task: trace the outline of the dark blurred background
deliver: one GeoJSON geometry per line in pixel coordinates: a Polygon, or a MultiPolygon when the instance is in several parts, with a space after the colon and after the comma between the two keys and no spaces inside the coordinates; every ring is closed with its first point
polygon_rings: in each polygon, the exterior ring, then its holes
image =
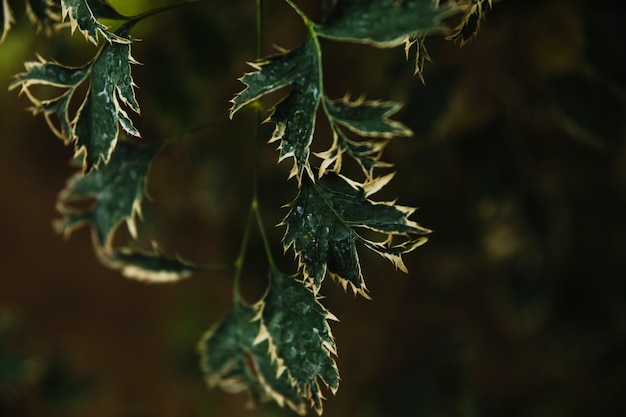
{"type": "MultiPolygon", "coordinates": [[[[625,7],[621,1],[502,0],[488,13],[478,36],[463,47],[438,37],[426,41],[433,62],[426,65],[424,86],[414,76],[401,48],[381,51],[367,46],[323,42],[325,81],[330,97],[367,94],[368,98],[406,102],[399,118],[416,132],[414,138],[393,140],[382,159],[396,163],[397,177],[378,197],[421,208],[412,217],[434,231],[429,243],[404,258],[410,274],[396,272],[387,261],[361,250],[364,274],[373,301],[353,297],[330,282],[324,287],[325,305],[342,320],[334,325],[342,383],[336,396],[328,395],[324,414],[329,417],[626,416],[626,236],[625,57],[622,36],[625,7]]],[[[207,271],[174,285],[148,285],[128,280],[100,265],[92,252],[89,230],[81,228],[66,241],[52,230],[56,197],[73,171],[69,163],[73,151],[50,133],[43,119],[25,111],[28,101],[13,91],[0,94],[1,153],[0,157],[0,417],[113,417],[290,416],[272,403],[254,412],[245,409],[246,396],[205,389],[194,348],[201,334],[228,311],[232,294],[232,271],[207,271]]],[[[134,119],[146,142],[169,139],[226,114],[230,98],[243,87],[237,80],[255,57],[255,1],[240,0],[227,2],[202,1],[140,23],[135,34],[144,40],[133,47],[133,56],[143,64],[133,68],[143,115],[134,119]]],[[[229,263],[236,257],[250,200],[254,116],[244,111],[232,122],[222,121],[166,149],[155,161],[150,177],[139,246],[156,239],[166,252],[209,264],[229,263]]],[[[77,35],[62,34],[52,39],[36,33],[24,17],[22,2],[13,1],[18,21],[0,50],[0,83],[6,87],[35,53],[71,66],[85,63],[96,51],[77,35]]],[[[295,181],[286,181],[290,163],[276,165],[277,151],[261,142],[261,206],[278,258],[283,228],[273,228],[286,213],[281,207],[296,195],[295,181]]],[[[265,4],[264,55],[276,45],[291,49],[303,39],[304,29],[297,15],[279,0],[265,4]]],[[[263,293],[268,268],[257,235],[253,237],[244,278],[245,295],[251,303],[263,293]]],[[[132,13],[169,2],[149,1],[112,1],[123,12],[132,13]]],[[[322,16],[320,1],[297,2],[317,20],[322,16]]],[[[128,234],[122,226],[117,240],[128,243],[128,234]]],[[[260,134],[269,139],[272,127],[265,125],[260,134]]],[[[293,271],[289,252],[283,266],[293,271]]]]}

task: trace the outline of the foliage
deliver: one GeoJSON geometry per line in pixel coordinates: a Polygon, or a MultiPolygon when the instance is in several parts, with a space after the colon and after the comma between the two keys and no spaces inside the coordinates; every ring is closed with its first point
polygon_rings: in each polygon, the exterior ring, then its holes
{"type": "Polygon", "coordinates": [[[87,377],[76,374],[64,356],[57,354],[46,358],[37,356],[25,351],[22,342],[23,331],[22,324],[15,321],[12,316],[4,312],[0,312],[0,412],[4,415],[21,415],[19,409],[20,401],[26,400],[30,409],[44,409],[49,412],[68,412],[87,399],[91,395],[92,381],[87,377]]]}
{"type": "MultiPolygon", "coordinates": [[[[324,86],[322,39],[371,45],[382,49],[404,45],[407,56],[415,46],[415,72],[421,79],[423,66],[428,57],[424,41],[427,36],[444,34],[463,43],[473,37],[486,8],[484,0],[448,1],[422,0],[337,0],[321,22],[313,22],[293,1],[285,0],[301,17],[308,34],[297,48],[251,62],[253,71],[240,78],[245,87],[232,99],[231,119],[251,103],[260,112],[261,100],[270,93],[285,89],[285,95],[273,106],[268,120],[276,126],[269,141],[278,143],[278,162],[293,158],[290,176],[296,179],[298,192],[281,224],[285,227],[283,250],[292,249],[300,267],[295,275],[283,273],[275,264],[260,214],[256,182],[240,255],[235,262],[234,304],[229,314],[202,338],[200,345],[202,367],[209,385],[232,391],[248,390],[254,404],[271,398],[303,415],[309,405],[321,415],[323,408],[323,386],[335,394],[340,381],[335,359],[337,351],[328,321],[336,319],[321,303],[320,289],[327,274],[352,291],[367,297],[367,290],[359,259],[359,247],[364,247],[389,260],[396,268],[406,271],[402,257],[426,242],[429,231],[410,218],[416,209],[371,198],[393,178],[393,173],[378,174],[392,165],[381,160],[383,150],[393,138],[411,136],[411,129],[391,118],[401,109],[401,103],[345,96],[337,99],[328,96],[324,86]],[[254,218],[258,219],[269,266],[269,285],[264,297],[251,307],[241,297],[239,287],[248,233],[254,218]],[[325,152],[312,152],[318,115],[325,117],[334,140],[325,152]],[[351,178],[344,167],[344,157],[354,160],[361,170],[361,178],[351,178]],[[460,18],[460,25],[453,31],[443,22],[452,17],[460,18]]],[[[140,114],[131,71],[131,48],[137,40],[130,34],[137,22],[174,6],[157,9],[135,16],[123,16],[107,3],[99,0],[61,0],[59,4],[46,0],[28,0],[29,16],[42,28],[69,26],[98,48],[93,58],[80,67],[70,67],[42,57],[25,65],[25,72],[17,75],[10,88],[17,89],[31,101],[33,114],[43,114],[52,132],[75,149],[75,158],[82,166],[58,196],[58,209],[62,218],[55,223],[57,230],[66,235],[84,224],[91,227],[95,251],[102,262],[129,277],[154,282],[172,282],[207,267],[164,254],[155,242],[152,251],[114,245],[114,237],[119,225],[125,222],[132,237],[137,238],[136,218],[141,217],[141,204],[151,163],[160,150],[176,141],[140,146],[136,140],[141,136],[128,113],[140,114]],[[52,89],[57,95],[47,99],[52,89]],[[115,23],[110,28],[103,21],[115,23]]],[[[14,19],[6,0],[2,0],[1,33],[4,38],[14,19]]]]}

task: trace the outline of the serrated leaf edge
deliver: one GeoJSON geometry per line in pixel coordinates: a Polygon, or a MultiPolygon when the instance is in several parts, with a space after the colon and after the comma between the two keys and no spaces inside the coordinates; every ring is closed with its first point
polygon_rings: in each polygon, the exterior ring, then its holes
{"type": "Polygon", "coordinates": [[[119,43],[131,43],[132,40],[121,37],[112,32],[108,31],[108,27],[100,22],[93,13],[87,1],[83,0],[85,6],[89,11],[90,17],[96,28],[95,37],[90,34],[89,30],[81,28],[73,12],[73,8],[67,5],[65,0],[61,0],[61,17],[63,21],[69,21],[70,27],[70,32],[73,34],[77,29],[86,39],[96,45],[98,44],[98,32],[110,43],[114,42],[119,43]]]}
{"type": "MultiPolygon", "coordinates": [[[[323,410],[317,406],[312,397],[311,388],[309,383],[304,384],[303,391],[298,387],[298,382],[290,375],[289,370],[285,365],[283,359],[277,354],[277,347],[273,342],[272,338],[268,330],[263,321],[264,297],[252,306],[258,311],[252,321],[260,321],[260,327],[259,332],[253,342],[253,346],[267,340],[268,342],[268,353],[273,363],[276,363],[277,368],[276,377],[280,377],[285,372],[287,372],[288,379],[292,386],[300,396],[309,401],[311,405],[320,416],[323,410]]],[[[337,351],[336,346],[331,345],[327,341],[323,341],[322,346],[328,353],[329,356],[332,360],[333,368],[339,375],[339,371],[333,356],[337,358],[337,351]]],[[[339,386],[333,387],[318,374],[315,378],[315,383],[321,399],[326,399],[321,393],[319,383],[320,379],[325,387],[335,396],[339,386]]],[[[325,312],[323,319],[327,328],[328,334],[334,345],[334,336],[330,327],[326,320],[339,321],[337,317],[324,307],[322,307],[325,312]]],[[[315,302],[319,304],[319,297],[312,292],[315,302]]],[[[305,285],[304,281],[299,283],[305,285]]]]}
{"type": "Polygon", "coordinates": [[[484,3],[488,3],[489,8],[493,8],[493,0],[470,0],[469,4],[457,6],[465,10],[465,15],[463,19],[453,30],[451,34],[446,37],[446,40],[459,41],[461,47],[470,42],[480,30],[480,27],[485,18],[484,3]],[[470,19],[476,18],[476,26],[472,31],[472,33],[468,36],[463,36],[463,30],[469,26],[470,19]]]}
{"type": "Polygon", "coordinates": [[[119,270],[124,277],[138,281],[153,284],[173,283],[191,277],[193,273],[203,268],[199,265],[193,264],[191,262],[184,260],[176,253],[172,259],[166,255],[159,246],[156,241],[152,241],[152,252],[145,250],[127,248],[107,249],[96,246],[96,252],[100,261],[105,265],[113,269],[119,270]],[[147,256],[153,255],[166,257],[176,261],[188,268],[174,273],[174,271],[150,271],[133,264],[129,264],[114,258],[114,252],[125,253],[139,252],[147,256]]]}
{"type": "Polygon", "coordinates": [[[365,104],[372,107],[389,107],[389,110],[384,113],[380,120],[398,130],[395,132],[370,132],[360,130],[349,124],[332,116],[324,104],[324,109],[329,121],[340,125],[361,136],[368,137],[384,138],[389,139],[396,137],[410,137],[414,133],[405,125],[398,121],[390,119],[391,116],[399,112],[402,108],[403,104],[399,102],[378,100],[367,100],[365,95],[361,95],[352,101],[348,92],[340,100],[331,100],[325,97],[323,97],[333,103],[340,103],[355,108],[359,107],[365,104]]]}

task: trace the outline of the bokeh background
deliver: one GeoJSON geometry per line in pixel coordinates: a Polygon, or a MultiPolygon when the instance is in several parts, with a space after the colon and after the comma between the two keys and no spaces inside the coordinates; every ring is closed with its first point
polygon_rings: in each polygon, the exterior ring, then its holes
{"type": "MultiPolygon", "coordinates": [[[[331,417],[626,416],[626,202],[625,100],[626,66],[622,36],[625,7],[621,1],[500,0],[488,14],[477,37],[463,47],[439,37],[426,42],[433,62],[426,65],[424,86],[415,78],[402,50],[323,42],[326,91],[334,98],[350,94],[406,102],[399,118],[416,132],[413,138],[395,140],[383,157],[396,164],[398,175],[379,197],[419,208],[413,218],[434,231],[430,242],[405,258],[410,274],[397,273],[388,262],[361,250],[363,269],[373,301],[355,298],[330,282],[324,287],[325,305],[342,320],[333,324],[342,382],[337,396],[328,395],[324,414],[331,417]]],[[[0,93],[0,417],[114,417],[287,416],[292,414],[271,404],[254,411],[245,409],[246,397],[206,389],[199,370],[195,345],[203,332],[227,313],[232,298],[232,270],[207,271],[174,285],[148,285],[128,280],[100,265],[92,252],[90,232],[82,228],[66,240],[53,231],[56,196],[74,170],[69,163],[73,152],[50,133],[43,119],[24,111],[29,102],[14,91],[0,93]]],[[[133,68],[143,115],[134,119],[146,142],[170,139],[211,121],[218,121],[161,152],[152,167],[138,246],[156,239],[166,252],[207,264],[224,265],[236,258],[250,199],[255,116],[244,111],[232,122],[225,120],[230,98],[243,87],[237,80],[256,56],[255,1],[201,2],[150,19],[137,26],[133,56],[143,64],[133,68]]],[[[36,53],[68,65],[83,65],[96,51],[78,36],[36,34],[23,14],[23,3],[13,0],[17,23],[0,49],[0,84],[5,87],[36,53]]],[[[263,140],[260,153],[262,210],[278,257],[283,229],[274,227],[286,213],[281,207],[296,195],[295,182],[286,180],[290,163],[276,165],[277,152],[263,140]]],[[[297,15],[281,1],[265,1],[264,53],[297,46],[305,31],[297,15]]],[[[256,301],[266,286],[267,264],[257,235],[253,237],[243,281],[247,300],[256,301]]],[[[111,1],[121,12],[134,13],[168,1],[111,1]]],[[[322,2],[298,1],[314,19],[322,18],[322,2]]],[[[128,233],[120,227],[117,240],[128,243],[128,233]]],[[[271,126],[263,126],[260,137],[269,138],[271,126]]],[[[280,261],[289,271],[291,253],[280,261]]]]}

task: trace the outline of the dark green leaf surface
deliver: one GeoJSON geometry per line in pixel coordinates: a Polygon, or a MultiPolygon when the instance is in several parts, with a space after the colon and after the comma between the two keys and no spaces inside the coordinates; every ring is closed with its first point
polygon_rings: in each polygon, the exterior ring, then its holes
{"type": "Polygon", "coordinates": [[[338,0],[333,10],[325,23],[315,27],[315,31],[321,36],[339,40],[373,44],[379,47],[393,47],[410,42],[429,33],[442,32],[445,28],[441,21],[453,12],[454,8],[447,6],[438,6],[438,0],[338,0]]]}
{"type": "Polygon", "coordinates": [[[159,150],[161,146],[139,147],[129,142],[121,141],[108,164],[90,172],[83,176],[78,174],[71,178],[66,188],[60,193],[58,201],[58,209],[64,217],[55,223],[57,230],[66,234],[84,224],[90,224],[94,234],[94,241],[101,247],[109,249],[114,231],[122,221],[126,221],[132,235],[136,236],[136,228],[135,221],[136,215],[141,214],[140,204],[144,194],[147,173],[154,156],[159,150]],[[85,209],[72,208],[72,203],[96,200],[91,206],[85,209]]]}
{"type": "Polygon", "coordinates": [[[271,267],[269,287],[263,299],[257,305],[261,322],[261,331],[255,342],[269,341],[271,357],[277,362],[281,375],[286,374],[300,396],[309,400],[312,406],[321,414],[323,397],[319,383],[320,379],[334,394],[339,387],[339,375],[333,356],[337,352],[328,319],[337,319],[321,305],[314,294],[299,281],[271,267]]]}
{"type": "Polygon", "coordinates": [[[0,43],[3,42],[9,30],[11,25],[14,21],[13,15],[11,10],[9,6],[8,0],[2,0],[0,8],[0,43]]]}
{"type": "Polygon", "coordinates": [[[295,158],[291,176],[296,176],[300,181],[305,170],[311,175],[311,169],[309,163],[310,145],[312,141],[317,110],[322,92],[321,81],[321,67],[319,46],[316,39],[309,37],[301,46],[293,51],[272,57],[267,61],[255,66],[257,71],[244,75],[241,80],[247,87],[233,99],[233,106],[231,110],[231,116],[244,106],[268,93],[290,85],[292,89],[288,96],[276,105],[269,119],[277,125],[270,142],[279,141],[280,160],[290,157],[295,158]]]}
{"type": "Polygon", "coordinates": [[[202,269],[202,267],[183,260],[177,257],[171,257],[164,254],[160,248],[154,242],[152,252],[130,249],[132,248],[122,248],[111,251],[99,251],[99,256],[102,262],[113,269],[120,270],[125,277],[152,283],[159,283],[174,282],[188,277],[193,273],[202,269]]]}
{"type": "Polygon", "coordinates": [[[227,392],[237,392],[248,390],[253,404],[257,404],[270,398],[274,399],[282,406],[286,404],[301,415],[305,413],[305,404],[290,383],[285,372],[278,377],[276,364],[273,364],[268,353],[268,342],[253,343],[260,330],[260,323],[254,320],[257,311],[236,296],[232,309],[218,325],[203,336],[199,346],[201,357],[201,365],[207,382],[210,387],[219,386],[227,392]]]}
{"type": "Polygon", "coordinates": [[[381,186],[374,182],[362,186],[349,183],[346,179],[338,175],[330,173],[325,175],[315,183],[308,181],[304,182],[298,196],[290,205],[290,211],[283,222],[287,227],[284,242],[285,249],[293,246],[306,278],[310,283],[314,291],[318,291],[327,271],[345,287],[349,285],[354,291],[365,295],[366,289],[361,270],[355,242],[359,242],[392,261],[396,267],[406,271],[401,258],[402,254],[410,252],[425,242],[426,236],[430,231],[407,219],[415,209],[398,206],[392,203],[374,202],[367,197],[366,186],[376,190],[381,186]],[[359,228],[381,233],[385,238],[380,241],[369,240],[358,233],[359,228]]]}
{"type": "MultiPolygon", "coordinates": [[[[85,100],[79,110],[79,115],[74,127],[74,133],[78,152],[84,153],[84,165],[87,172],[98,165],[100,161],[108,161],[114,149],[119,132],[119,127],[116,118],[117,115],[114,107],[107,105],[107,99],[111,100],[109,95],[94,92],[94,87],[100,87],[96,81],[96,85],[91,87],[85,100]]],[[[103,90],[106,91],[106,86],[103,86],[103,90]]]]}
{"type": "Polygon", "coordinates": [[[109,31],[105,25],[98,21],[98,17],[109,18],[125,18],[115,11],[112,7],[97,0],[61,0],[63,20],[69,19],[71,29],[73,33],[78,28],[81,33],[90,41],[97,45],[99,35],[103,36],[108,42],[114,42],[129,43],[130,41],[114,33],[109,31]]]}

